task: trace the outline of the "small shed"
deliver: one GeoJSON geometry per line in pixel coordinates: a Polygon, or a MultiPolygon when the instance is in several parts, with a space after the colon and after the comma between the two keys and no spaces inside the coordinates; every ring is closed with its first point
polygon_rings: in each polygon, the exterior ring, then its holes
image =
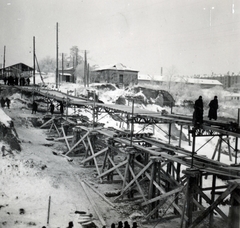
{"type": "Polygon", "coordinates": [[[136,85],[138,82],[138,71],[127,67],[124,65],[120,63],[116,64],[104,67],[101,67],[93,71],[97,72],[97,75],[94,82],[99,83],[110,83],[115,84],[120,87],[125,86],[132,85],[136,85]]]}
{"type": "Polygon", "coordinates": [[[62,69],[64,70],[59,69],[59,80],[60,84],[62,82],[69,82],[74,83],[76,82],[75,77],[75,68],[73,67],[69,67],[71,68],[62,69]]]}

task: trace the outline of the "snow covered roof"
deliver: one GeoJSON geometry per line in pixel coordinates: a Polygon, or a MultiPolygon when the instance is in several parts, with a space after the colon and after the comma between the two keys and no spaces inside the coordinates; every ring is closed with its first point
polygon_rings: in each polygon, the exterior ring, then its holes
{"type": "MultiPolygon", "coordinates": [[[[221,86],[223,84],[217,80],[209,79],[196,78],[192,78],[181,76],[173,76],[171,80],[173,82],[181,82],[189,84],[193,84],[210,85],[217,85],[221,86]]],[[[171,79],[167,76],[153,75],[146,74],[148,75],[142,74],[138,74],[138,80],[142,80],[157,81],[166,82],[170,80],[171,79]]]]}
{"type": "Polygon", "coordinates": [[[73,75],[69,73],[62,73],[64,74],[60,73],[59,72],[60,75],[71,76],[73,75]]]}
{"type": "Polygon", "coordinates": [[[121,63],[117,63],[117,64],[110,65],[101,67],[95,69],[95,71],[111,70],[115,70],[122,71],[120,70],[125,71],[134,71],[138,72],[138,70],[135,70],[127,67],[121,63]]]}
{"type": "Polygon", "coordinates": [[[3,69],[12,69],[24,71],[33,71],[33,68],[23,63],[17,63],[17,64],[6,66],[4,67],[6,68],[0,68],[3,69]]]}

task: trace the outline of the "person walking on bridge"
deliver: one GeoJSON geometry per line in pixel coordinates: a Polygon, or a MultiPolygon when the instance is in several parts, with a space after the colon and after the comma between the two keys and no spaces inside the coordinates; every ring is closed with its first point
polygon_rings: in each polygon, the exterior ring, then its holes
{"type": "Polygon", "coordinates": [[[50,111],[51,115],[53,115],[55,106],[54,105],[51,101],[50,107],[50,111]]]}
{"type": "Polygon", "coordinates": [[[217,116],[218,102],[217,96],[214,96],[214,99],[210,101],[209,106],[209,111],[208,116],[209,120],[213,120],[211,119],[217,120],[217,116]]]}
{"type": "Polygon", "coordinates": [[[202,96],[198,96],[200,97],[195,101],[194,107],[193,120],[194,125],[201,125],[203,122],[203,103],[202,96]]]}

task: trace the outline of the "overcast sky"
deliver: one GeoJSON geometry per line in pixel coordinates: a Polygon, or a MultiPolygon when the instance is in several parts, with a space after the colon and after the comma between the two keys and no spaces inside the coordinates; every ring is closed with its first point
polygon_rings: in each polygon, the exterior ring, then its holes
{"type": "Polygon", "coordinates": [[[56,23],[58,22],[59,53],[69,53],[71,46],[78,46],[80,50],[88,50],[88,56],[90,63],[102,66],[116,63],[120,63],[146,74],[160,74],[162,66],[164,75],[172,68],[176,69],[177,74],[184,75],[220,73],[232,72],[240,73],[240,0],[234,0],[0,0],[0,62],[3,62],[4,44],[6,48],[6,66],[21,62],[32,66],[33,37],[35,35],[37,60],[40,60],[47,56],[56,57],[56,23]]]}

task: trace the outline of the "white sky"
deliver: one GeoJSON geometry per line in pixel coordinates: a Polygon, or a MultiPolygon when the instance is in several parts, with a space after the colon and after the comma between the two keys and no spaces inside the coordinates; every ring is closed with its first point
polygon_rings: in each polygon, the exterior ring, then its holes
{"type": "Polygon", "coordinates": [[[177,73],[183,75],[220,73],[233,72],[240,73],[240,1],[234,0],[127,0],[0,0],[0,64],[3,60],[4,44],[6,48],[6,65],[22,62],[32,66],[33,35],[35,36],[36,46],[36,53],[38,61],[47,56],[56,57],[56,23],[59,23],[59,53],[69,53],[70,48],[76,45],[81,50],[88,50],[88,56],[91,64],[106,65],[120,62],[127,66],[147,74],[160,74],[162,66],[164,74],[173,66],[177,69],[177,73]]]}

